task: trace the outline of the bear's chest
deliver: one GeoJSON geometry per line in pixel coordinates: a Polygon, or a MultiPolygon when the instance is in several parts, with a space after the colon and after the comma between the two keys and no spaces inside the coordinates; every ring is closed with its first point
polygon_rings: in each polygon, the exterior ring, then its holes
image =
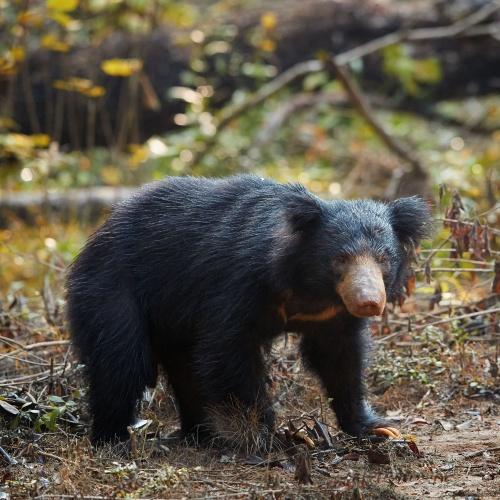
{"type": "Polygon", "coordinates": [[[283,331],[294,331],[299,332],[313,328],[321,325],[322,326],[332,322],[340,315],[346,312],[343,305],[325,301],[311,302],[295,299],[290,299],[281,301],[274,312],[277,317],[283,331]]]}

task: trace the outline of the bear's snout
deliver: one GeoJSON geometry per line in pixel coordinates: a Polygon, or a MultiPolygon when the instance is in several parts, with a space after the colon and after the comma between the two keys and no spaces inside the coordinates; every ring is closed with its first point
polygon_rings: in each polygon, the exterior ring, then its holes
{"type": "Polygon", "coordinates": [[[386,302],[386,294],[382,271],[379,264],[370,256],[360,256],[352,259],[348,264],[340,282],[337,287],[337,291],[341,297],[348,311],[353,315],[359,317],[365,317],[378,316],[382,314],[384,310],[386,302]]]}

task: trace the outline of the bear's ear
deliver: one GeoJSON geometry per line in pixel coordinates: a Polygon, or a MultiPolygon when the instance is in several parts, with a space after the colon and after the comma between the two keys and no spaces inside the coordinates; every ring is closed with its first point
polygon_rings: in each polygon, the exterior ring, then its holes
{"type": "Polygon", "coordinates": [[[431,211],[427,203],[421,198],[417,196],[403,198],[397,199],[389,204],[391,220],[392,226],[397,236],[404,244],[411,243],[418,245],[420,240],[431,235],[432,225],[431,211]]]}
{"type": "Polygon", "coordinates": [[[319,222],[322,212],[322,208],[319,200],[317,199],[301,187],[301,189],[297,189],[288,195],[285,205],[285,215],[292,232],[304,231],[315,226],[319,222]]]}

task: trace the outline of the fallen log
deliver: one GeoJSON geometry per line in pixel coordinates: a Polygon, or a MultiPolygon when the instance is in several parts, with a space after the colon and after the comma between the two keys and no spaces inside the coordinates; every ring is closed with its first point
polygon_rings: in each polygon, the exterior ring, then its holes
{"type": "Polygon", "coordinates": [[[75,220],[83,224],[93,223],[97,221],[110,210],[113,205],[122,201],[134,193],[138,189],[131,187],[112,187],[98,186],[100,187],[72,189],[64,192],[4,192],[0,193],[0,228],[7,228],[15,221],[20,221],[28,225],[35,225],[44,223],[48,221],[65,223],[75,220]]]}

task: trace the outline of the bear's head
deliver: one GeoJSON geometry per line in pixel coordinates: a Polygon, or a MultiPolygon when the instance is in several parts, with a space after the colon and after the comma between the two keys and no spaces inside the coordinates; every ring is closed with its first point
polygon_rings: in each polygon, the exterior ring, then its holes
{"type": "Polygon", "coordinates": [[[402,198],[389,203],[366,200],[324,202],[299,187],[294,187],[285,209],[289,240],[288,262],[292,268],[290,276],[292,290],[309,300],[342,302],[350,313],[358,317],[367,317],[381,315],[387,301],[400,300],[403,296],[414,254],[414,249],[431,231],[431,214],[427,203],[419,197],[402,198]]]}

